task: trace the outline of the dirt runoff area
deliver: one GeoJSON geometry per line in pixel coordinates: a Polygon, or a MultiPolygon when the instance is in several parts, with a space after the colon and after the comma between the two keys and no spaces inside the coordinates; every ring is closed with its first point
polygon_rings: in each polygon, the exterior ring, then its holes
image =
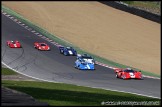
{"type": "Polygon", "coordinates": [[[160,25],[158,23],[124,12],[94,1],[84,1],[86,2],[70,1],[67,2],[63,1],[54,1],[44,2],[40,1],[38,2],[34,1],[28,2],[20,1],[22,2],[16,1],[3,1],[2,4],[12,9],[26,18],[44,28],[51,33],[55,34],[56,36],[60,37],[85,50],[92,53],[110,60],[123,64],[158,74],[160,74],[160,32],[161,34],[160,25]]]}

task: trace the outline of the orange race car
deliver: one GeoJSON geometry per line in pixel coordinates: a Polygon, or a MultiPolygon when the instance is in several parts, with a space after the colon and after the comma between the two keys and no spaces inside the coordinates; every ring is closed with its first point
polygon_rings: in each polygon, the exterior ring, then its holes
{"type": "Polygon", "coordinates": [[[115,69],[116,77],[116,78],[129,79],[133,78],[136,79],[143,79],[143,77],[141,71],[136,71],[130,68],[125,68],[127,69],[115,69]]]}
{"type": "Polygon", "coordinates": [[[34,45],[35,48],[39,50],[50,50],[50,47],[45,43],[41,43],[35,42],[34,45]]]}
{"type": "Polygon", "coordinates": [[[21,48],[21,45],[19,41],[18,40],[14,41],[12,40],[8,40],[7,42],[7,46],[9,46],[11,48],[21,48]]]}

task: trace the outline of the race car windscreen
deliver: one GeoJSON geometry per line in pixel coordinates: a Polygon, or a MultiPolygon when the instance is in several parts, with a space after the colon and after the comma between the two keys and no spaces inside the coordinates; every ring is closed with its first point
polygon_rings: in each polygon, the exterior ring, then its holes
{"type": "Polygon", "coordinates": [[[85,56],[87,57],[82,57],[83,60],[88,63],[94,63],[94,61],[92,57],[89,57],[85,56]]]}
{"type": "Polygon", "coordinates": [[[126,70],[128,69],[124,70],[124,72],[134,72],[134,70],[126,70]]]}
{"type": "Polygon", "coordinates": [[[46,46],[46,44],[41,44],[41,46],[46,46]]]}
{"type": "Polygon", "coordinates": [[[13,44],[15,44],[15,42],[13,41],[10,42],[13,44]]]}
{"type": "Polygon", "coordinates": [[[94,59],[92,57],[88,56],[82,56],[83,59],[94,59]]]}
{"type": "Polygon", "coordinates": [[[69,50],[73,50],[73,48],[72,47],[68,47],[65,49],[69,50]]]}

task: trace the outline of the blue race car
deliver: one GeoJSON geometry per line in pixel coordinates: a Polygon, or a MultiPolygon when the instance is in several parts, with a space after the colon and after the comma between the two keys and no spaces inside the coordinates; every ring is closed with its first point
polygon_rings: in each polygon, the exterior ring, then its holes
{"type": "Polygon", "coordinates": [[[71,55],[76,56],[77,54],[76,50],[74,48],[70,47],[65,47],[61,46],[60,48],[59,46],[60,53],[66,55],[64,56],[71,55]]]}
{"type": "Polygon", "coordinates": [[[77,57],[77,60],[75,62],[75,68],[79,69],[80,70],[95,70],[95,64],[94,59],[90,56],[86,54],[82,55],[78,55],[77,57]]]}

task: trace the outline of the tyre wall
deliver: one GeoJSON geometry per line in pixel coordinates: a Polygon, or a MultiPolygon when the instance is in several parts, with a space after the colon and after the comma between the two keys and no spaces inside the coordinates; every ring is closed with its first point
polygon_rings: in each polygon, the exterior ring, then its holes
{"type": "Polygon", "coordinates": [[[114,8],[119,9],[123,11],[128,12],[135,15],[142,17],[147,19],[161,24],[161,16],[156,14],[155,14],[142,10],[132,7],[129,6],[121,2],[109,1],[98,1],[106,5],[110,6],[114,8]]]}

